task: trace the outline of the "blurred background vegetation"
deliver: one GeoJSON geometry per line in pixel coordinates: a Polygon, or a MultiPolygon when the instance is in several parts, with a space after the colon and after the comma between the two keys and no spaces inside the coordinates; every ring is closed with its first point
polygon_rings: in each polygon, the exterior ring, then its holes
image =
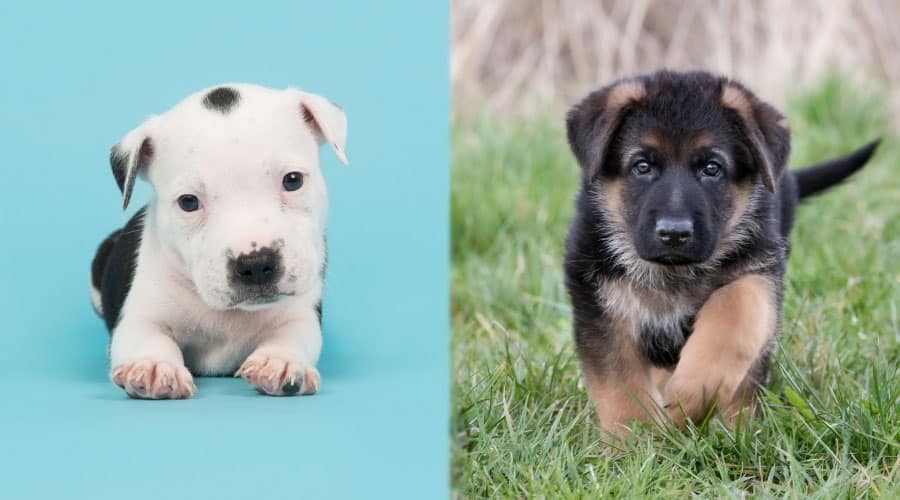
{"type": "Polygon", "coordinates": [[[518,114],[570,105],[594,87],[627,75],[662,68],[679,69],[702,68],[736,78],[779,105],[795,91],[816,82],[824,73],[839,72],[856,81],[875,82],[891,90],[886,96],[893,111],[900,111],[900,1],[894,0],[561,0],[451,0],[452,39],[451,74],[454,116],[485,110],[501,115],[518,114]]]}

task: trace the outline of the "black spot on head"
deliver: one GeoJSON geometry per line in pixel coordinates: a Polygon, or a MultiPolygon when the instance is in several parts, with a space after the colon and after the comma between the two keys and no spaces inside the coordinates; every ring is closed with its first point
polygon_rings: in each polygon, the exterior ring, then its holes
{"type": "Polygon", "coordinates": [[[220,112],[226,114],[240,101],[240,94],[235,90],[228,87],[218,87],[207,94],[203,101],[203,105],[208,109],[220,112]]]}

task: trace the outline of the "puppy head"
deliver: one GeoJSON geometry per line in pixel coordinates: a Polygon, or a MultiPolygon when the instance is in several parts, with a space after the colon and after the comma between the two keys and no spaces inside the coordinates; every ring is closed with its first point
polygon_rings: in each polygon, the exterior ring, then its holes
{"type": "Polygon", "coordinates": [[[617,82],[588,96],[568,114],[567,124],[570,145],[583,170],[583,189],[595,197],[596,208],[613,236],[612,244],[622,257],[637,256],[641,261],[667,266],[701,265],[741,236],[745,217],[761,197],[771,196],[784,169],[789,150],[789,133],[780,114],[737,83],[705,73],[660,72],[647,76],[617,82]]]}
{"type": "Polygon", "coordinates": [[[285,297],[320,290],[325,256],[326,189],[319,167],[318,146],[327,141],[341,161],[345,162],[346,119],[342,109],[322,97],[293,89],[277,90],[243,84],[214,87],[194,94],[160,116],[154,116],[125,136],[111,151],[111,168],[123,195],[123,207],[127,207],[137,175],[150,181],[156,196],[148,209],[145,236],[153,239],[176,273],[191,283],[206,304],[214,309],[238,308],[252,310],[270,306],[285,297]]]}

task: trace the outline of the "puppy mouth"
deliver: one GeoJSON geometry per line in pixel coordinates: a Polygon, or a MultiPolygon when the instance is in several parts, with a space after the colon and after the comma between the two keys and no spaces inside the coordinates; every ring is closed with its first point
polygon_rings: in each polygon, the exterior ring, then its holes
{"type": "Polygon", "coordinates": [[[261,309],[275,304],[285,298],[295,295],[294,293],[276,293],[270,293],[255,295],[247,297],[241,297],[233,300],[229,307],[230,308],[245,309],[261,309]]]}
{"type": "Polygon", "coordinates": [[[238,304],[255,305],[262,305],[271,304],[278,301],[282,296],[280,293],[275,295],[261,296],[252,298],[245,300],[238,304]]]}
{"type": "Polygon", "coordinates": [[[696,264],[699,262],[683,255],[673,254],[663,254],[646,260],[651,262],[665,266],[682,266],[696,264]]]}

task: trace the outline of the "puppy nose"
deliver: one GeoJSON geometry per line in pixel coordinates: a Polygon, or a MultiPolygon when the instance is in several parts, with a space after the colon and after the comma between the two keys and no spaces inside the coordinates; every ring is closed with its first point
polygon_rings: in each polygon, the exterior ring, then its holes
{"type": "Polygon", "coordinates": [[[657,221],[655,230],[658,239],[664,244],[668,246],[674,247],[683,245],[689,241],[693,234],[693,225],[690,219],[661,218],[657,221]]]}
{"type": "Polygon", "coordinates": [[[233,281],[243,285],[268,285],[276,282],[280,273],[280,255],[275,251],[268,247],[264,247],[247,254],[242,254],[230,262],[233,281]]]}

